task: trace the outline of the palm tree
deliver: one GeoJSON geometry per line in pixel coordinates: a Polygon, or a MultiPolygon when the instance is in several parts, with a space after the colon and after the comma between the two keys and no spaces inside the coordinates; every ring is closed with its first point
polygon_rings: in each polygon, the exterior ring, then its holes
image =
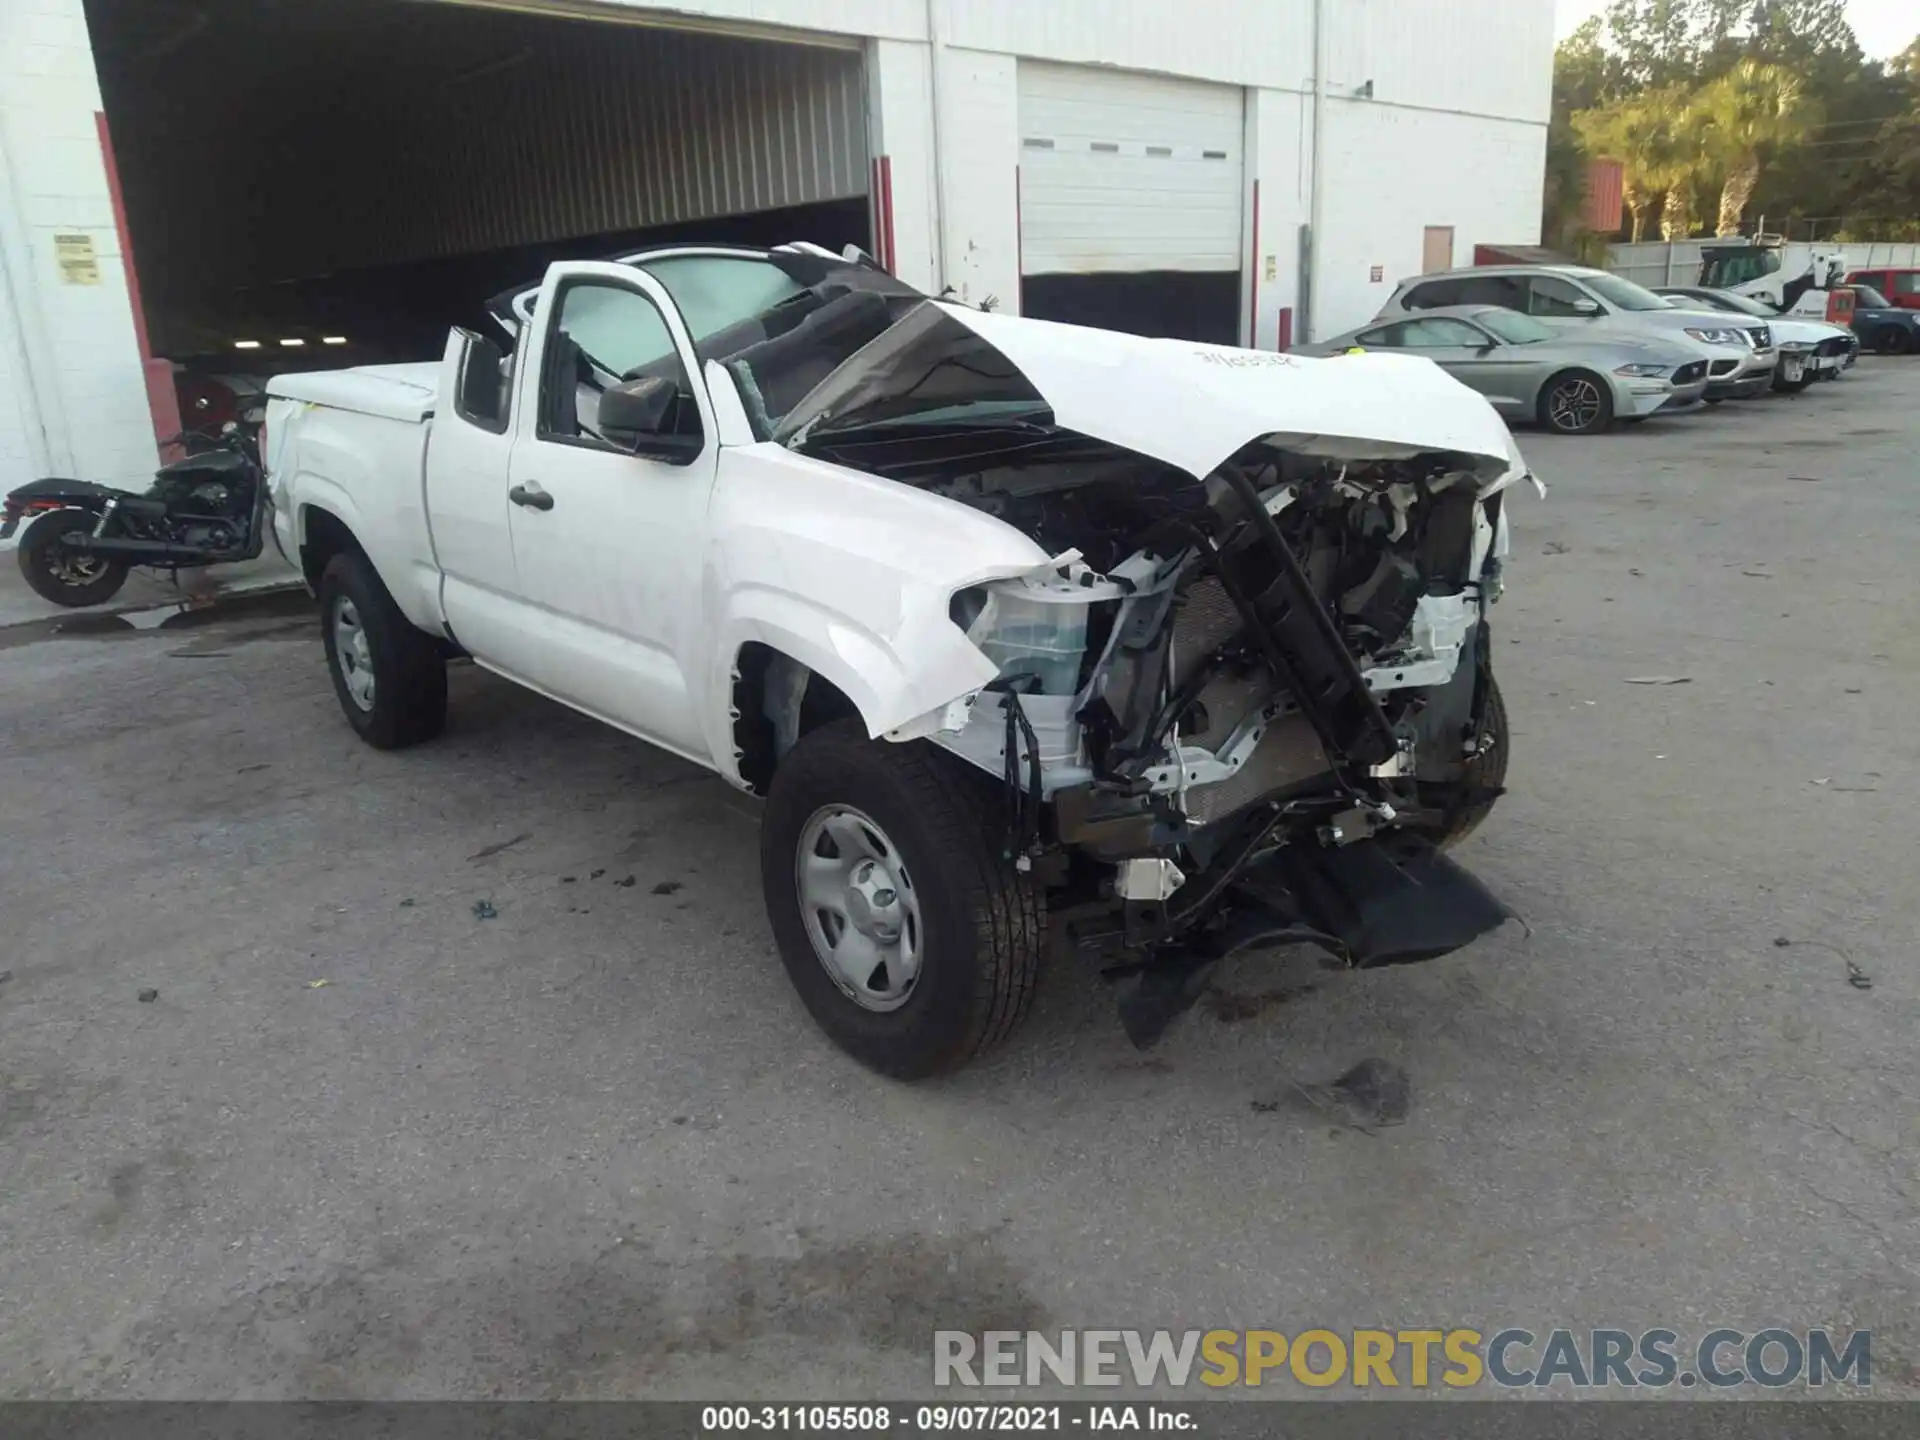
{"type": "Polygon", "coordinates": [[[1698,91],[1694,99],[1708,155],[1723,171],[1724,179],[1719,200],[1716,233],[1723,235],[1738,235],[1743,214],[1760,177],[1763,152],[1803,140],[1816,121],[1815,108],[1798,77],[1780,66],[1745,59],[1698,91]]]}
{"type": "Polygon", "coordinates": [[[1622,197],[1630,218],[1630,240],[1637,243],[1644,238],[1647,219],[1659,190],[1649,183],[1645,161],[1656,122],[1640,94],[1619,99],[1572,116],[1575,129],[1589,155],[1619,160],[1622,167],[1622,197]]]}
{"type": "Polygon", "coordinates": [[[1691,97],[1681,86],[1667,86],[1634,94],[1574,116],[1574,124],[1590,152],[1621,161],[1623,198],[1631,217],[1631,239],[1642,240],[1655,199],[1664,196],[1661,212],[1661,231],[1666,240],[1685,238],[1692,230],[1694,190],[1702,174],[1704,153],[1700,114],[1691,102],[1691,97]]]}
{"type": "Polygon", "coordinates": [[[1694,227],[1696,190],[1707,168],[1703,119],[1693,94],[1681,85],[1672,85],[1642,96],[1649,113],[1641,164],[1647,185],[1664,193],[1660,223],[1662,238],[1671,241],[1688,238],[1694,227]]]}

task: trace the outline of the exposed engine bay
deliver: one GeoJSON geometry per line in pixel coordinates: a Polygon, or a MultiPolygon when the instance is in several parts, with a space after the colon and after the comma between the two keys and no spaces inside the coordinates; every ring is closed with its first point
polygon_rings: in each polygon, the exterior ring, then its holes
{"type": "Polygon", "coordinates": [[[914,484],[1003,518],[1057,557],[1043,570],[955,594],[951,617],[1001,673],[927,736],[1004,782],[1011,851],[1074,899],[1075,938],[1132,976],[1121,1012],[1136,1043],[1149,1044],[1197,994],[1213,964],[1239,947],[1310,939],[1357,966],[1421,959],[1456,948],[1504,920],[1505,908],[1436,849],[1476,820],[1499,794],[1488,751],[1505,740],[1487,724],[1494,697],[1485,625],[1505,550],[1504,497],[1473,457],[1434,452],[1389,459],[1335,459],[1254,443],[1202,482],[1157,461],[1033,423],[816,437],[807,449],[840,464],[914,484]]]}
{"type": "Polygon", "coordinates": [[[1121,1014],[1136,1044],[1148,1044],[1196,997],[1217,960],[1247,946],[1311,940],[1352,966],[1422,959],[1452,951],[1503,922],[1506,908],[1440,851],[1485,815],[1505,777],[1504,709],[1493,680],[1485,624],[1507,546],[1502,491],[1525,474],[1507,431],[1484,400],[1418,359],[1318,360],[1105,335],[925,302],[867,276],[859,287],[837,279],[784,306],[779,335],[722,353],[759,437],[845,468],[904,483],[997,517],[1053,557],[1043,565],[953,593],[948,617],[998,674],[988,685],[887,736],[931,740],[1002,782],[1009,858],[1046,884],[1051,915],[1070,917],[1074,940],[1130,979],[1121,1014]]]}

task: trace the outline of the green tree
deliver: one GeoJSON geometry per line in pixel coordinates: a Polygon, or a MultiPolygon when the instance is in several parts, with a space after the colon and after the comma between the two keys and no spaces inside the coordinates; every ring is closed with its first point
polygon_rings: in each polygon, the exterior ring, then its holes
{"type": "Polygon", "coordinates": [[[1604,37],[1606,49],[1615,57],[1620,78],[1631,89],[1659,87],[1691,79],[1697,74],[1700,55],[1712,22],[1718,0],[1613,0],[1605,14],[1604,37]]]}
{"type": "Polygon", "coordinates": [[[1596,16],[1579,27],[1556,47],[1551,110],[1547,138],[1541,234],[1544,244],[1565,250],[1577,250],[1582,240],[1589,159],[1571,120],[1574,114],[1599,104],[1607,92],[1611,60],[1599,42],[1601,22],[1596,16]]]}
{"type": "Polygon", "coordinates": [[[1657,212],[1662,231],[1678,235],[1691,223],[1693,201],[1714,185],[1721,191],[1715,217],[1722,229],[1737,224],[1739,213],[1763,213],[1770,227],[1805,233],[1804,221],[1826,235],[1844,216],[1858,233],[1868,219],[1902,230],[1920,224],[1920,202],[1910,178],[1920,159],[1920,38],[1889,62],[1864,58],[1845,16],[1847,0],[1613,0],[1604,14],[1571,35],[1557,50],[1542,233],[1568,249],[1577,236],[1589,154],[1610,154],[1623,161],[1625,198],[1643,235],[1657,212]],[[1755,94],[1755,69],[1791,77],[1794,103],[1781,110],[1779,93],[1755,94]],[[1648,113],[1646,97],[1678,90],[1695,97],[1686,112],[1648,113]]]}
{"type": "Polygon", "coordinates": [[[1695,96],[1704,152],[1724,174],[1719,201],[1716,234],[1737,235],[1742,217],[1760,179],[1765,154],[1804,141],[1817,119],[1817,109],[1797,75],[1779,66],[1746,59],[1700,89],[1695,96]]]}
{"type": "Polygon", "coordinates": [[[1575,115],[1572,122],[1589,154],[1616,159],[1621,163],[1623,198],[1631,218],[1630,239],[1642,240],[1656,200],[1662,200],[1662,232],[1670,239],[1682,238],[1691,231],[1693,196],[1706,160],[1701,129],[1703,118],[1683,85],[1671,85],[1640,92],[1575,115]]]}

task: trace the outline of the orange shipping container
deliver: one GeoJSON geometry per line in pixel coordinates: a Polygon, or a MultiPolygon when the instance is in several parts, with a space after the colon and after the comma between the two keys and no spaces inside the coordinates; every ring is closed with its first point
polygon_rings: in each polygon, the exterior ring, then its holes
{"type": "Polygon", "coordinates": [[[1613,234],[1621,228],[1623,204],[1623,166],[1619,160],[1601,159],[1589,162],[1586,173],[1587,191],[1581,218],[1587,229],[1602,235],[1613,234]]]}

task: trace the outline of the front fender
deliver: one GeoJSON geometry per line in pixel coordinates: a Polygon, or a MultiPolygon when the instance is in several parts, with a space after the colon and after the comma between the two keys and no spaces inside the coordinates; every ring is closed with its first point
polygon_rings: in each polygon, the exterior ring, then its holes
{"type": "Polygon", "coordinates": [[[734,663],[742,645],[756,640],[801,662],[839,687],[856,706],[871,736],[878,737],[989,683],[998,670],[949,619],[950,598],[958,589],[1030,570],[1049,557],[1035,541],[988,514],[898,482],[868,476],[766,444],[723,450],[711,513],[714,541],[704,580],[716,654],[706,709],[715,756],[732,755],[729,707],[734,663]]]}

